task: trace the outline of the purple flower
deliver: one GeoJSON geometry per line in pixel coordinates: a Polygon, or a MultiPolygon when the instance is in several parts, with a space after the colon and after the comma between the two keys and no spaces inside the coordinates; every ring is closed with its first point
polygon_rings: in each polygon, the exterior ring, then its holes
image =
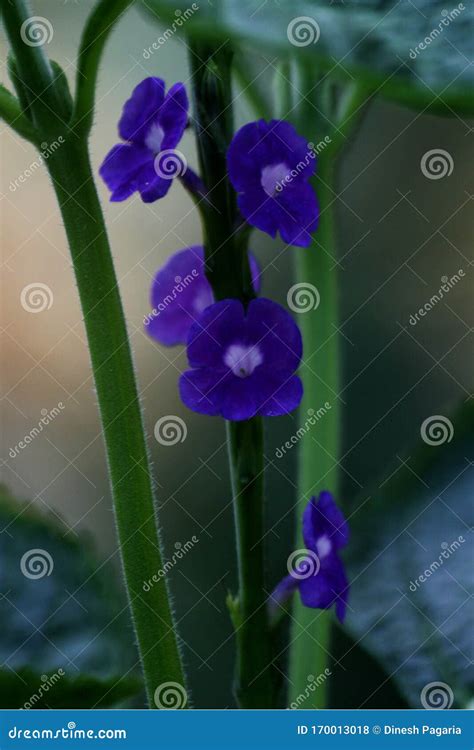
{"type": "MultiPolygon", "coordinates": [[[[202,246],[195,246],[175,252],[156,274],[151,287],[151,299],[152,313],[144,320],[147,333],[162,344],[169,346],[186,343],[190,328],[204,310],[214,302],[213,293],[205,275],[204,262],[204,251],[202,246]]],[[[255,257],[250,252],[249,259],[254,289],[258,292],[260,285],[259,268],[255,257]]]]}
{"type": "Polygon", "coordinates": [[[123,201],[138,190],[144,202],[153,202],[167,194],[173,178],[182,167],[176,165],[180,158],[179,152],[173,152],[183,134],[188,119],[188,100],[184,85],[180,83],[174,84],[165,96],[165,81],[156,77],[149,77],[142,81],[133,91],[131,98],[125,103],[118,127],[120,137],[127,143],[114,145],[98,171],[112,193],[110,201],[123,201]]]}
{"type": "Polygon", "coordinates": [[[332,494],[327,491],[322,491],[318,498],[312,497],[303,513],[303,539],[306,549],[294,551],[288,559],[289,574],[276,587],[269,601],[272,614],[277,613],[283,603],[298,589],[303,605],[313,608],[329,609],[335,602],[337,616],[342,623],[345,615],[349,586],[343,564],[337,552],[348,543],[349,529],[342,513],[335,503],[332,494]]]}
{"type": "Polygon", "coordinates": [[[302,351],[301,335],[290,315],[280,306],[271,300],[260,298],[250,302],[246,311],[240,301],[229,299],[218,302],[207,308],[190,330],[187,351],[190,369],[180,377],[180,395],[185,405],[197,412],[210,415],[220,415],[226,419],[235,421],[249,419],[256,415],[277,416],[290,412],[298,406],[302,396],[302,385],[300,379],[294,374],[300,362],[302,351]]]}
{"type": "Polygon", "coordinates": [[[280,120],[273,120],[268,123],[262,120],[244,125],[236,134],[230,145],[227,156],[230,181],[237,192],[239,209],[247,222],[274,237],[279,230],[283,240],[289,244],[306,247],[312,242],[310,233],[317,229],[319,210],[314,190],[308,181],[315,170],[316,157],[311,145],[299,135],[291,124],[280,120]]]}

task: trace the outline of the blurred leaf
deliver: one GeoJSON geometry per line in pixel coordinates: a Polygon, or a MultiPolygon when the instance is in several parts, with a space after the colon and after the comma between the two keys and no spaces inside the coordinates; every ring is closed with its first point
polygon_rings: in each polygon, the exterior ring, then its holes
{"type": "Polygon", "coordinates": [[[397,0],[338,0],[330,4],[319,0],[213,0],[199,5],[196,11],[187,0],[142,0],[144,6],[172,31],[223,39],[231,38],[259,50],[271,60],[273,52],[283,56],[297,55],[317,71],[321,69],[332,71],[350,80],[353,76],[388,98],[406,105],[450,114],[474,112],[473,67],[471,63],[474,34],[474,6],[470,4],[449,6],[442,0],[415,0],[408,2],[397,0]],[[428,45],[423,41],[429,36],[428,45]]]}
{"type": "Polygon", "coordinates": [[[474,478],[472,472],[474,404],[469,404],[449,419],[439,415],[432,418],[428,439],[438,443],[431,445],[420,440],[420,445],[396,464],[360,502],[350,516],[351,538],[347,558],[351,591],[346,627],[355,640],[378,660],[411,706],[421,708],[420,693],[431,682],[445,682],[454,694],[454,706],[464,706],[474,693],[474,674],[472,669],[474,617],[472,594],[474,574],[470,530],[473,519],[474,478]]]}
{"type": "Polygon", "coordinates": [[[70,707],[92,706],[103,699],[103,705],[112,703],[112,695],[117,699],[137,693],[137,678],[132,672],[137,660],[127,607],[120,592],[120,579],[116,572],[94,558],[88,539],[80,538],[55,518],[41,514],[30,505],[18,503],[0,486],[0,621],[2,625],[0,641],[0,665],[4,671],[0,675],[0,706],[11,699],[10,691],[19,697],[22,705],[42,682],[42,676],[50,676],[62,669],[65,674],[50,695],[70,707]]]}
{"type": "Polygon", "coordinates": [[[74,709],[105,708],[119,704],[140,691],[142,685],[138,679],[129,679],[114,683],[83,675],[69,677],[63,670],[47,675],[39,675],[30,669],[21,669],[18,673],[5,669],[0,669],[0,703],[2,709],[65,709],[73,707],[74,709]]]}

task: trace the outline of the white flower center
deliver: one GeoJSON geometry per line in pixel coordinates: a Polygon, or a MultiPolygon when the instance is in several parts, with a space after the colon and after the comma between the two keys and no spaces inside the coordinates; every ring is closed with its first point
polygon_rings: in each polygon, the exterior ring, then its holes
{"type": "Polygon", "coordinates": [[[270,165],[263,168],[261,172],[261,184],[265,192],[268,196],[272,197],[283,189],[283,181],[288,175],[290,170],[286,163],[281,162],[276,164],[270,165]]]}
{"type": "Polygon", "coordinates": [[[239,344],[232,344],[227,350],[224,356],[224,362],[226,366],[230,368],[237,377],[244,378],[252,374],[255,369],[263,362],[263,356],[259,348],[255,345],[251,346],[247,346],[239,344]]]}
{"type": "Polygon", "coordinates": [[[322,559],[330,553],[332,549],[332,543],[327,535],[323,535],[317,540],[316,544],[317,552],[320,559],[322,559]]]}
{"type": "Polygon", "coordinates": [[[161,146],[165,134],[161,126],[156,123],[153,123],[150,128],[145,139],[145,144],[154,154],[158,154],[160,152],[161,146]]]}

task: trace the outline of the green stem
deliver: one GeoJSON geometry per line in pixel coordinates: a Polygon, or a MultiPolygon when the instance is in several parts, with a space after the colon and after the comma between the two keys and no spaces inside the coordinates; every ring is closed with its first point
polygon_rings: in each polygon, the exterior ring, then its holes
{"type": "MultiPolygon", "coordinates": [[[[320,300],[317,308],[300,315],[299,320],[303,338],[304,355],[301,372],[304,388],[304,395],[300,410],[300,422],[304,424],[310,410],[325,409],[316,435],[314,429],[306,431],[299,444],[299,464],[297,526],[300,535],[302,513],[309,498],[324,489],[330,490],[340,504],[339,462],[341,450],[342,407],[338,396],[340,385],[340,340],[338,328],[338,274],[334,209],[335,192],[334,175],[337,157],[347,138],[358,122],[367,100],[367,91],[362,87],[352,84],[346,87],[339,112],[326,109],[326,118],[315,116],[316,109],[313,104],[324,107],[324,103],[316,101],[317,82],[312,71],[305,67],[299,69],[301,90],[304,95],[298,107],[298,130],[315,143],[327,127],[327,121],[338,123],[338,130],[332,133],[331,145],[319,155],[317,176],[313,180],[321,211],[320,223],[311,247],[297,251],[296,269],[298,282],[310,284],[317,288],[320,300]]],[[[295,598],[295,603],[289,673],[290,693],[293,701],[308,685],[308,675],[321,676],[330,663],[330,644],[333,613],[326,611],[316,611],[303,607],[300,600],[295,598]]],[[[328,681],[324,680],[313,694],[313,707],[325,708],[328,681]]],[[[299,535],[298,546],[304,547],[299,535]]]]}
{"type": "MultiPolygon", "coordinates": [[[[254,296],[251,280],[247,248],[248,234],[239,222],[235,196],[227,176],[226,153],[233,134],[231,81],[230,74],[231,53],[228,46],[192,43],[191,50],[196,134],[201,172],[209,201],[203,211],[204,243],[207,275],[216,299],[238,298],[246,305],[254,296]]],[[[236,697],[241,708],[270,708],[274,703],[274,688],[271,661],[270,631],[266,603],[264,572],[264,540],[263,427],[261,417],[242,422],[228,422],[227,427],[236,531],[239,584],[239,597],[230,605],[236,630],[237,654],[236,697]]]]}
{"type": "Polygon", "coordinates": [[[134,0],[99,0],[89,17],[82,35],[79,53],[76,83],[76,103],[72,120],[76,132],[88,134],[92,126],[95,95],[99,65],[105,44],[115,24],[121,15],[133,4],[134,0]]]}
{"type": "Polygon", "coordinates": [[[22,85],[28,89],[31,114],[38,131],[39,141],[57,138],[62,145],[48,157],[47,165],[58,199],[69,243],[83,313],[107,454],[121,558],[149,703],[154,707],[154,692],[164,682],[175,682],[185,686],[166,581],[162,577],[144,593],[143,584],[163,570],[149,463],[131,354],[119,291],[103,217],[93,178],[86,137],[83,131],[77,132],[61,119],[65,79],[52,76],[52,69],[41,48],[23,44],[19,28],[29,14],[22,0],[12,0],[4,6],[5,21],[15,59],[15,67],[22,85]]]}
{"type": "Polygon", "coordinates": [[[107,453],[121,557],[150,706],[154,707],[153,694],[157,687],[167,681],[184,683],[166,582],[163,577],[145,595],[142,584],[163,569],[155,514],[150,469],[144,436],[142,419],[125,321],[102,213],[94,183],[86,144],[69,143],[62,146],[47,162],[60,206],[69,243],[84,318],[107,453]]]}
{"type": "Polygon", "coordinates": [[[227,422],[227,428],[237,542],[238,570],[239,579],[238,620],[236,624],[237,654],[236,695],[241,708],[270,708],[274,706],[274,692],[271,663],[272,658],[266,602],[264,567],[264,517],[263,508],[264,480],[263,437],[263,421],[260,417],[243,422],[227,422]]]}
{"type": "MultiPolygon", "coordinates": [[[[301,515],[309,498],[327,488],[338,498],[339,487],[337,462],[340,454],[340,434],[341,408],[337,396],[339,389],[339,336],[336,328],[338,316],[338,292],[337,267],[334,261],[334,224],[333,209],[329,206],[333,199],[331,162],[325,164],[322,156],[319,166],[319,179],[314,181],[321,208],[320,224],[312,246],[298,251],[296,263],[297,280],[315,285],[321,297],[317,309],[301,314],[298,320],[303,338],[304,358],[300,374],[304,384],[304,395],[300,410],[300,422],[304,423],[311,409],[313,414],[322,408],[326,411],[318,424],[317,435],[312,428],[304,434],[299,444],[299,467],[297,524],[301,529],[301,515]]],[[[295,699],[308,683],[308,675],[312,674],[316,677],[323,673],[328,664],[330,632],[332,613],[303,607],[299,598],[295,598],[292,638],[299,646],[292,651],[289,675],[291,701],[295,699]]],[[[313,707],[325,708],[325,680],[312,695],[313,707]]],[[[299,537],[298,547],[304,547],[299,537]]],[[[307,701],[302,708],[310,708],[307,701]]]]}

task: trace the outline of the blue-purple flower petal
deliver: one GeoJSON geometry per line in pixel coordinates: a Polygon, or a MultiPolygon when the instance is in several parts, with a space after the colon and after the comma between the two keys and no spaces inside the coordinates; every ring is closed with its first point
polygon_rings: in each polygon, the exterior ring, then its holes
{"type": "Polygon", "coordinates": [[[194,411],[219,414],[226,419],[237,421],[249,419],[256,415],[277,416],[293,410],[299,405],[302,395],[301,383],[295,372],[301,359],[301,336],[295,323],[286,311],[274,302],[261,298],[250,301],[246,311],[241,302],[234,300],[224,300],[208,307],[190,329],[187,349],[189,364],[193,369],[182,376],[180,383],[180,391],[183,402],[194,411]],[[192,374],[196,371],[205,373],[199,383],[192,374]]]}
{"type": "Polygon", "coordinates": [[[237,192],[239,209],[247,222],[274,237],[279,231],[284,242],[299,246],[308,246],[311,241],[311,234],[317,228],[319,209],[314,190],[308,181],[316,169],[316,158],[313,148],[296,131],[289,122],[274,120],[267,122],[262,120],[244,125],[235,135],[230,145],[227,156],[230,181],[237,192]]]}
{"type": "MultiPolygon", "coordinates": [[[[294,584],[286,577],[276,588],[271,598],[281,598],[282,594],[290,595],[293,589],[298,588],[302,603],[306,606],[312,608],[328,609],[334,605],[338,619],[342,622],[346,611],[349,587],[344,565],[338,554],[338,550],[347,544],[349,536],[347,523],[342,512],[337,506],[330,492],[322,491],[318,498],[312,497],[308,503],[303,514],[303,539],[311,563],[307,568],[307,576],[302,565],[297,575],[290,575],[294,580],[294,584]]],[[[298,550],[298,557],[304,554],[304,550],[298,550]]],[[[269,602],[269,608],[274,606],[269,602]]]]}
{"type": "Polygon", "coordinates": [[[127,143],[115,145],[106,157],[98,171],[111,191],[111,201],[124,201],[137,190],[144,202],[152,202],[165,196],[171,186],[173,178],[177,173],[163,175],[159,169],[155,168],[155,161],[162,151],[173,150],[180,141],[187,123],[188,100],[183,84],[175,84],[165,96],[165,85],[161,78],[149,77],[140,83],[134,90],[129,100],[125,103],[119,125],[119,134],[127,143]]]}
{"type": "Polygon", "coordinates": [[[148,77],[138,84],[133,91],[131,96],[124,105],[122,115],[120,119],[118,127],[119,135],[123,140],[142,144],[151,124],[156,120],[157,114],[164,101],[165,84],[162,79],[155,77],[148,77]]]}
{"type": "MultiPolygon", "coordinates": [[[[168,346],[186,343],[191,326],[197,321],[201,313],[215,301],[205,274],[203,246],[199,245],[186,248],[175,253],[156,274],[152,284],[150,300],[152,311],[145,321],[145,328],[148,334],[161,343],[168,346]]],[[[254,290],[258,291],[260,287],[260,271],[255,257],[249,252],[249,260],[254,290]]]]}

